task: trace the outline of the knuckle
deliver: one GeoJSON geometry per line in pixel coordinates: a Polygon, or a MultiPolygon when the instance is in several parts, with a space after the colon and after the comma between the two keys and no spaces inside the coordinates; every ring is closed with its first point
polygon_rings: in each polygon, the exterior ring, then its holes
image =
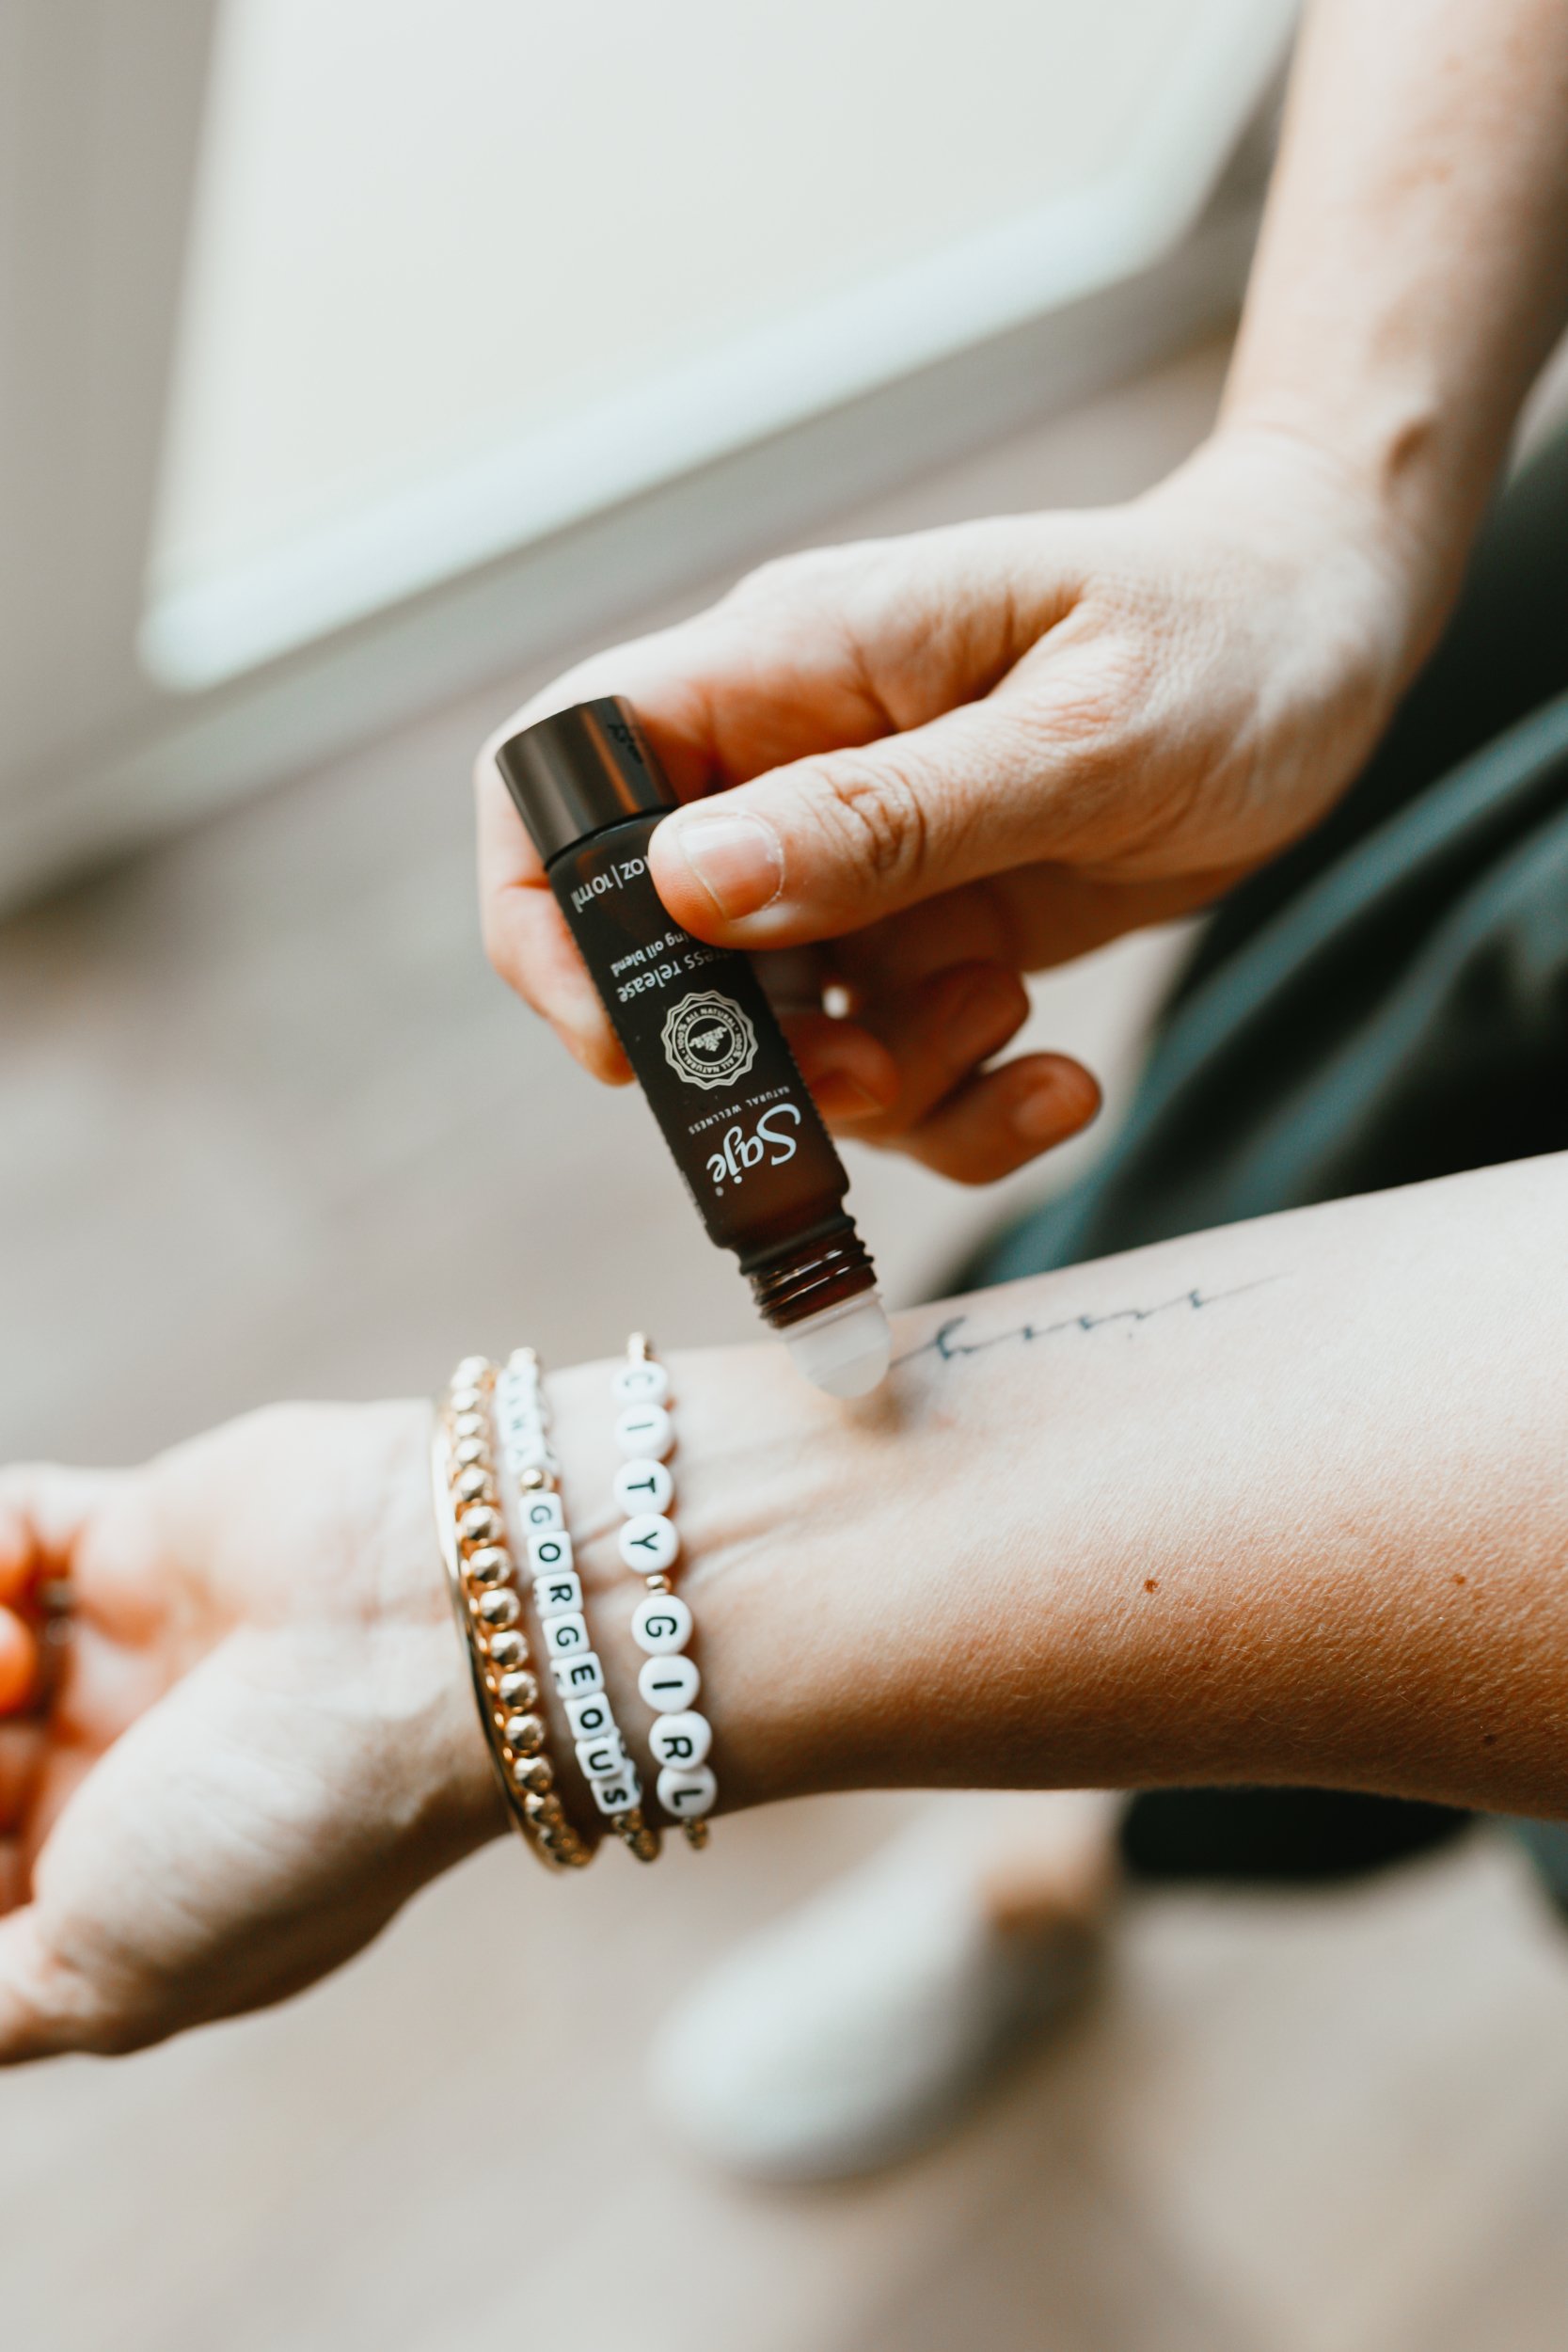
{"type": "Polygon", "coordinates": [[[6,1989],[9,2012],[8,2038],[33,2055],[75,2050],[109,2055],[130,2043],[121,2038],[119,2024],[89,1974],[42,1942],[30,1939],[22,1963],[13,1967],[6,1989]]]}
{"type": "Polygon", "coordinates": [[[805,549],[768,560],[741,577],[721,600],[723,606],[750,611],[819,603],[822,597],[860,571],[864,560],[864,549],[851,546],[805,549]]]}
{"type": "Polygon", "coordinates": [[[911,882],[924,870],[928,854],[930,826],[927,803],[914,775],[903,768],[880,763],[874,766],[842,761],[819,771],[814,803],[836,850],[861,880],[882,888],[911,882]]]}

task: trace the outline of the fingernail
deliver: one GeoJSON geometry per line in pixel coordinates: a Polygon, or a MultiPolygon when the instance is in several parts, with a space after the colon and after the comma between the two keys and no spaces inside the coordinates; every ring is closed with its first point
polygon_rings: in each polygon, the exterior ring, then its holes
{"type": "Polygon", "coordinates": [[[780,842],[771,826],[752,815],[716,813],[688,816],[674,822],[675,839],[692,873],[707,892],[720,914],[727,920],[738,920],[761,911],[778,896],[784,882],[784,861],[780,842]]]}
{"type": "Polygon", "coordinates": [[[843,1073],[832,1073],[816,1083],[813,1089],[819,1108],[830,1119],[859,1119],[879,1114],[884,1106],[858,1081],[843,1073]]]}
{"type": "Polygon", "coordinates": [[[1037,1087],[1022,1096],[1013,1108],[1011,1120],[1021,1139],[1033,1144],[1043,1143],[1061,1132],[1064,1122],[1064,1108],[1061,1090],[1053,1081],[1037,1087]]]}
{"type": "Polygon", "coordinates": [[[998,1027],[1010,1013],[1016,1018],[1016,984],[1006,975],[998,972],[977,977],[963,993],[951,1017],[950,1044],[958,1059],[973,1058],[989,1050],[994,1042],[998,1027]]]}

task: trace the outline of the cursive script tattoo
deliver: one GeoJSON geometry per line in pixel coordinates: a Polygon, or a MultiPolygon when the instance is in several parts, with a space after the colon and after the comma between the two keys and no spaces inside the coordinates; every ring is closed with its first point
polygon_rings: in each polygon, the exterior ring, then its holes
{"type": "Polygon", "coordinates": [[[895,1360],[895,1369],[932,1355],[944,1365],[1011,1343],[1030,1344],[1073,1333],[1086,1334],[1119,1326],[1130,1338],[1144,1323],[1184,1311],[1196,1313],[1288,1278],[1275,1274],[1214,1293],[1195,1285],[1178,1295],[1147,1307],[1132,1307],[1102,1312],[1083,1312],[1048,1323],[1024,1322],[997,1332],[970,1334],[974,1317],[964,1312],[942,1322],[928,1338],[895,1360]]]}

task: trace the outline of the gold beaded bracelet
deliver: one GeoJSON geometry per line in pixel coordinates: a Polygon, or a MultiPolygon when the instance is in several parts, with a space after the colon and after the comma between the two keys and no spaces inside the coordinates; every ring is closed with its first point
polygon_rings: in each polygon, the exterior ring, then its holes
{"type": "Polygon", "coordinates": [[[488,1753],[513,1824],[544,1865],[556,1871],[585,1867],[594,1851],[569,1822],[555,1789],[546,1724],[525,1635],[493,1457],[490,1404],[498,1373],[489,1359],[472,1356],[460,1362],[437,1410],[432,1453],[432,1479],[440,1545],[457,1622],[465,1645],[488,1753]]]}

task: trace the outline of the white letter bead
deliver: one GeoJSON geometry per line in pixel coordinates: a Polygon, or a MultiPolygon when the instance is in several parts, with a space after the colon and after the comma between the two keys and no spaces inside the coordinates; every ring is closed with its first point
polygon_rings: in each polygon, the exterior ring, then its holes
{"type": "Polygon", "coordinates": [[[536,1578],[532,1587],[536,1611],[542,1620],[569,1612],[581,1612],[582,1595],[579,1580],[570,1570],[556,1574],[536,1578]]]}
{"type": "Polygon", "coordinates": [[[586,1621],[582,1613],[571,1613],[551,1617],[544,1622],[542,1628],[546,1649],[552,1656],[561,1657],[588,1649],[591,1645],[586,1621]]]}
{"type": "Polygon", "coordinates": [[[670,1453],[673,1440],[673,1416],[660,1405],[632,1405],[622,1411],[615,1423],[616,1441],[623,1454],[628,1457],[646,1455],[662,1461],[670,1453]]]}
{"type": "Polygon", "coordinates": [[[684,1820],[701,1819],[708,1813],[716,1801],[718,1790],[716,1777],[706,1765],[690,1770],[667,1765],[659,1773],[657,1788],[659,1804],[670,1816],[684,1820]]]}
{"type": "Polygon", "coordinates": [[[658,1714],[649,1733],[649,1746],[657,1761],[662,1765],[694,1769],[705,1764],[711,1746],[712,1731],[707,1719],[698,1711],[658,1714]]]}
{"type": "Polygon", "coordinates": [[[693,1622],[690,1609],[677,1595],[649,1595],[637,1608],[631,1622],[633,1635],[640,1647],[651,1655],[666,1655],[682,1649],[689,1639],[693,1622]]]}
{"type": "Polygon", "coordinates": [[[571,1571],[575,1565],[571,1539],[564,1528],[530,1530],[527,1540],[531,1575],[536,1578],[561,1571],[571,1571]]]}
{"type": "Polygon", "coordinates": [[[608,1699],[602,1691],[592,1691],[582,1696],[566,1696],[563,1710],[575,1741],[590,1740],[613,1729],[613,1719],[608,1699]]]}
{"type": "Polygon", "coordinates": [[[697,1664],[688,1657],[676,1655],[648,1657],[640,1672],[639,1688],[644,1703],[657,1713],[677,1713],[691,1707],[699,1692],[701,1678],[697,1664]]]}
{"type": "Polygon", "coordinates": [[[696,1669],[696,1661],[672,1656],[668,1659],[645,1659],[636,1681],[645,1707],[654,1708],[654,1715],[680,1715],[696,1704],[696,1695],[703,1686],[703,1679],[696,1669]]]}
{"type": "Polygon", "coordinates": [[[674,1524],[667,1518],[654,1513],[642,1513],[627,1519],[619,1531],[618,1545],[623,1562],[637,1573],[651,1574],[666,1570],[675,1560],[679,1551],[679,1539],[674,1524]]]}
{"type": "Polygon", "coordinates": [[[576,1753],[580,1769],[590,1781],[622,1777],[630,1763],[619,1732],[613,1730],[595,1739],[576,1741],[576,1753]]]}
{"type": "Polygon", "coordinates": [[[612,1376],[611,1385],[613,1394],[621,1405],[641,1404],[661,1406],[669,1394],[669,1377],[663,1366],[652,1360],[637,1360],[618,1369],[612,1376]]]}
{"type": "Polygon", "coordinates": [[[550,1663],[556,1689],[564,1700],[580,1693],[604,1691],[604,1679],[602,1667],[595,1653],[591,1650],[552,1657],[550,1663]]]}
{"type": "Polygon", "coordinates": [[[641,1795],[641,1782],[635,1769],[629,1766],[615,1778],[589,1780],[588,1785],[598,1809],[607,1816],[614,1816],[628,1810],[639,1803],[641,1795]]]}
{"type": "Polygon", "coordinates": [[[531,1470],[553,1472],[556,1467],[551,1450],[544,1440],[515,1441],[508,1439],[504,1449],[504,1457],[507,1469],[519,1477],[531,1470]]]}
{"type": "Polygon", "coordinates": [[[616,1503],[628,1518],[645,1513],[662,1514],[667,1512],[673,1496],[673,1479],[665,1463],[647,1457],[626,1460],[616,1473],[613,1488],[616,1503]]]}
{"type": "Polygon", "coordinates": [[[523,1524],[530,1530],[563,1529],[563,1513],[559,1494],[545,1490],[525,1493],[521,1501],[520,1513],[523,1524]]]}

